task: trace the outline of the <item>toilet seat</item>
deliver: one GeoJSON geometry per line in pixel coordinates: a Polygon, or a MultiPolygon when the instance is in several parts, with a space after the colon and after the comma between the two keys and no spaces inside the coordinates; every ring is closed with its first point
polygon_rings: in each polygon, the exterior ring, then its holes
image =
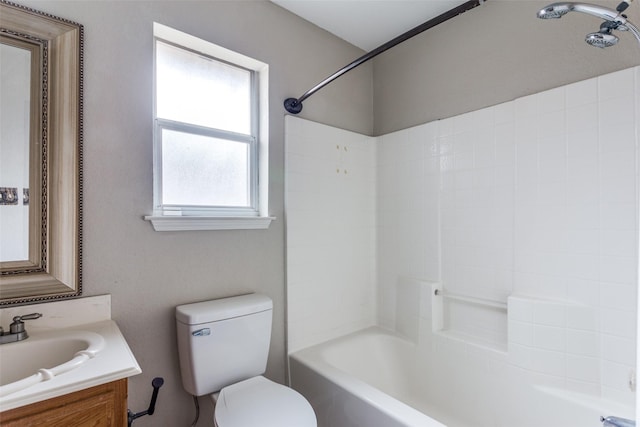
{"type": "Polygon", "coordinates": [[[214,418],[217,426],[222,427],[316,427],[317,423],[314,411],[308,401],[298,392],[290,388],[271,381],[261,376],[257,376],[226,387],[221,390],[216,403],[214,418]]]}

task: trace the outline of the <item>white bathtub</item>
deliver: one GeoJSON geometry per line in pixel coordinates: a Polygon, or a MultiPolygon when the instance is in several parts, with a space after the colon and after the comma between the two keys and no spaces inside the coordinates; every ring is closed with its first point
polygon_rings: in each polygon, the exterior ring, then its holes
{"type": "Polygon", "coordinates": [[[493,358],[491,364],[477,363],[481,357],[467,355],[469,364],[456,357],[438,360],[443,353],[434,352],[434,344],[419,346],[382,329],[373,327],[290,354],[290,373],[291,385],[309,400],[317,414],[319,427],[551,427],[601,427],[600,416],[612,415],[633,418],[633,408],[558,388],[527,383],[526,375],[510,366],[505,355],[493,358]]]}

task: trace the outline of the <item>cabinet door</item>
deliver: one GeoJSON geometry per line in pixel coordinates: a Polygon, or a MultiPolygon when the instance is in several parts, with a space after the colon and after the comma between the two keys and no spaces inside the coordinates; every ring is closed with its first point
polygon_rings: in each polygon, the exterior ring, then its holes
{"type": "Polygon", "coordinates": [[[117,381],[91,388],[12,410],[0,413],[0,424],[4,427],[27,427],[31,426],[64,427],[121,427],[126,426],[127,379],[117,381]]]}

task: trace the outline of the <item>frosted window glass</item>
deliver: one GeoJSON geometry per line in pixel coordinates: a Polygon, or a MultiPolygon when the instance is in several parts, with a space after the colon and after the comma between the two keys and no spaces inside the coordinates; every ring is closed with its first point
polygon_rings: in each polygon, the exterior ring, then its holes
{"type": "Polygon", "coordinates": [[[249,144],[162,129],[162,199],[164,205],[220,206],[231,207],[250,207],[249,184],[249,144]]]}
{"type": "Polygon", "coordinates": [[[177,121],[244,134],[251,134],[251,72],[159,41],[156,46],[157,117],[177,121]]]}

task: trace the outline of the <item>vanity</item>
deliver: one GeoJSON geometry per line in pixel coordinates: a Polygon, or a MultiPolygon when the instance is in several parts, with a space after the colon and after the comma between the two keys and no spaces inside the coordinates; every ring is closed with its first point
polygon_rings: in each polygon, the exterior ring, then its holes
{"type": "Polygon", "coordinates": [[[43,425],[65,427],[70,425],[125,426],[127,422],[127,379],[142,372],[138,364],[116,323],[110,317],[110,295],[76,299],[0,309],[0,321],[3,326],[8,325],[14,317],[37,312],[42,314],[41,318],[24,321],[29,338],[18,342],[0,345],[0,425],[7,426],[43,425]]]}
{"type": "Polygon", "coordinates": [[[72,425],[121,426],[126,425],[127,413],[127,380],[123,379],[41,402],[0,413],[0,422],[3,426],[12,427],[31,425],[43,425],[61,427],[72,425]]]}
{"type": "Polygon", "coordinates": [[[2,113],[0,127],[4,130],[0,144],[4,153],[0,161],[3,173],[0,185],[0,247],[0,326],[6,329],[0,332],[0,426],[127,426],[127,380],[142,372],[118,326],[111,318],[111,300],[109,295],[79,298],[82,294],[82,200],[83,63],[84,29],[81,24],[5,0],[0,0],[0,61],[5,65],[0,81],[2,113]]]}

